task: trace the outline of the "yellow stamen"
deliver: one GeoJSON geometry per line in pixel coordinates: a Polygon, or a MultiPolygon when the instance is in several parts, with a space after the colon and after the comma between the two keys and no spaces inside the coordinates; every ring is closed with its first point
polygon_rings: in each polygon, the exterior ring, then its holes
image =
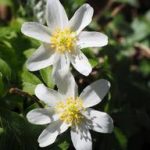
{"type": "Polygon", "coordinates": [[[57,104],[55,108],[57,114],[58,112],[59,116],[60,120],[61,120],[68,124],[73,125],[77,125],[81,123],[81,122],[84,118],[85,117],[81,114],[82,113],[80,112],[85,110],[83,106],[83,102],[78,98],[74,99],[71,97],[70,97],[64,102],[62,101],[57,104]]]}
{"type": "Polygon", "coordinates": [[[68,28],[62,30],[61,29],[57,29],[53,34],[50,40],[51,42],[51,47],[58,52],[61,53],[67,52],[71,52],[75,50],[76,41],[77,41],[75,32],[73,32],[68,28]]]}

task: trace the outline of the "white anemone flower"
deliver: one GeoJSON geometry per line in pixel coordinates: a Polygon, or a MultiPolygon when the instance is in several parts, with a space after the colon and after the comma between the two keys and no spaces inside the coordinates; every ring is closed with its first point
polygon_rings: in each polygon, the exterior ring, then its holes
{"type": "Polygon", "coordinates": [[[111,118],[107,113],[95,110],[89,107],[94,106],[101,102],[104,97],[107,93],[110,87],[110,83],[106,80],[102,79],[95,82],[86,87],[83,91],[78,97],[77,87],[73,77],[69,75],[65,78],[62,81],[58,86],[58,91],[53,90],[46,87],[42,84],[37,85],[35,90],[35,94],[40,100],[46,104],[46,108],[37,108],[32,110],[27,114],[27,118],[29,122],[39,125],[43,125],[47,124],[47,126],[39,136],[38,141],[40,147],[45,147],[54,143],[58,135],[64,132],[69,128],[71,129],[71,137],[74,147],[78,150],[92,150],[92,139],[89,130],[93,130],[97,132],[106,133],[111,133],[113,129],[113,122],[111,118]]]}
{"type": "Polygon", "coordinates": [[[108,37],[102,33],[96,32],[81,31],[91,22],[93,14],[93,8],[89,4],[85,4],[80,7],[75,13],[71,19],[69,20],[63,7],[59,0],[47,0],[46,11],[46,18],[47,26],[34,22],[27,22],[22,25],[21,31],[26,35],[42,42],[42,44],[28,60],[27,63],[27,68],[31,71],[36,71],[49,66],[53,65],[55,71],[60,70],[67,72],[71,63],[75,69],[83,75],[88,76],[92,69],[91,65],[88,60],[86,56],[84,55],[80,49],[90,47],[101,47],[107,45],[108,41],[108,37]]]}

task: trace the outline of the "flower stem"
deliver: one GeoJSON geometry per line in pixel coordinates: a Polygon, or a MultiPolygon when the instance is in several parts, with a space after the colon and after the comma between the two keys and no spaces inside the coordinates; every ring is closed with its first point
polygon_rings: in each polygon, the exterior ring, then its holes
{"type": "Polygon", "coordinates": [[[20,96],[29,98],[35,101],[39,106],[39,107],[44,108],[44,107],[39,101],[37,97],[36,99],[36,97],[29,94],[25,92],[20,89],[16,88],[10,88],[9,93],[14,94],[20,95],[20,96]]]}

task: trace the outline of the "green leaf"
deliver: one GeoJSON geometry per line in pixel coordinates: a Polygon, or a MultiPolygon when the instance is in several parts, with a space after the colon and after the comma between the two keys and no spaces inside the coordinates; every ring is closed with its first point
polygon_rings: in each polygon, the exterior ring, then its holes
{"type": "Polygon", "coordinates": [[[52,77],[52,67],[48,67],[46,68],[45,68],[41,70],[40,69],[40,74],[42,78],[45,83],[49,88],[53,88],[54,87],[54,83],[52,77]]]}
{"type": "Polygon", "coordinates": [[[33,49],[29,49],[25,51],[24,52],[24,56],[25,54],[26,58],[28,58],[34,53],[35,49],[31,48],[33,49]]]}
{"type": "Polygon", "coordinates": [[[3,5],[12,6],[12,0],[0,0],[0,5],[3,5]]]}
{"type": "Polygon", "coordinates": [[[2,74],[0,71],[0,96],[2,96],[4,92],[4,86],[2,74]]]}
{"type": "Polygon", "coordinates": [[[120,146],[121,146],[122,150],[126,150],[127,146],[127,138],[126,137],[119,128],[115,128],[114,131],[116,137],[120,146]]]}
{"type": "Polygon", "coordinates": [[[0,128],[0,137],[2,133],[3,134],[4,133],[4,129],[2,128],[0,128]]]}
{"type": "Polygon", "coordinates": [[[85,3],[86,0],[76,0],[76,3],[79,5],[83,5],[81,4],[85,3]]]}
{"type": "Polygon", "coordinates": [[[14,32],[15,31],[16,32],[20,32],[21,27],[24,22],[25,21],[21,18],[15,18],[17,19],[13,19],[10,23],[10,27],[12,27],[10,29],[14,32]]]}
{"type": "Polygon", "coordinates": [[[22,80],[23,84],[22,82],[23,88],[23,90],[28,93],[32,95],[34,95],[34,91],[36,86],[41,83],[42,83],[39,78],[35,76],[35,75],[31,73],[26,70],[24,72],[23,70],[22,76],[22,80]]]}
{"type": "Polygon", "coordinates": [[[148,21],[142,18],[135,18],[131,26],[132,26],[132,27],[136,34],[142,34],[144,36],[148,34],[149,32],[150,34],[149,28],[150,22],[146,22],[148,21]]]}
{"type": "Polygon", "coordinates": [[[5,39],[3,38],[9,37],[13,37],[14,33],[10,27],[1,27],[0,30],[1,35],[0,33],[0,39],[3,40],[5,39]]]}
{"type": "Polygon", "coordinates": [[[58,145],[58,147],[62,150],[68,150],[69,147],[69,143],[65,141],[58,145]]]}
{"type": "Polygon", "coordinates": [[[8,78],[8,81],[11,77],[11,70],[9,66],[4,60],[0,58],[0,71],[2,74],[4,78],[5,76],[7,80],[8,78]]]}
{"type": "Polygon", "coordinates": [[[149,61],[144,60],[142,61],[141,62],[139,68],[139,69],[142,73],[145,77],[146,76],[150,75],[150,61],[148,60],[149,61]]]}
{"type": "Polygon", "coordinates": [[[37,139],[40,133],[42,128],[40,126],[36,126],[29,123],[22,117],[16,113],[8,110],[6,109],[0,108],[0,125],[1,129],[0,136],[0,149],[5,150],[37,150],[38,148],[38,144],[37,139]],[[8,143],[9,141],[9,145],[8,143]]]}
{"type": "Polygon", "coordinates": [[[130,43],[134,43],[142,40],[150,35],[150,29],[149,31],[150,22],[144,18],[142,18],[138,17],[140,18],[135,18],[132,23],[131,26],[131,27],[134,32],[134,33],[127,38],[127,42],[130,43]]]}
{"type": "Polygon", "coordinates": [[[97,66],[99,63],[97,59],[89,59],[89,61],[92,66],[92,68],[97,66]]]}

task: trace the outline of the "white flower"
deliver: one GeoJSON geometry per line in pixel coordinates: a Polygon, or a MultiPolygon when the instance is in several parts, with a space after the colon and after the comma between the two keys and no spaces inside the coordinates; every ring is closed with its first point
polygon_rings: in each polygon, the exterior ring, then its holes
{"type": "Polygon", "coordinates": [[[31,57],[27,60],[27,68],[31,71],[36,71],[49,66],[53,64],[54,71],[58,70],[62,70],[68,72],[70,64],[71,63],[77,71],[86,76],[91,72],[92,68],[86,56],[82,53],[80,49],[90,47],[100,47],[105,45],[109,42],[107,36],[99,32],[95,32],[81,31],[91,22],[93,14],[93,8],[89,4],[85,4],[78,9],[69,21],[64,9],[59,0],[48,0],[46,7],[46,19],[48,27],[35,22],[27,22],[22,25],[21,31],[26,35],[41,41],[42,44],[31,57]]]}
{"type": "Polygon", "coordinates": [[[91,108],[89,108],[101,102],[104,97],[107,93],[110,87],[110,83],[103,79],[97,81],[86,87],[83,91],[78,97],[77,87],[73,77],[70,73],[64,78],[58,86],[58,92],[54,90],[46,88],[42,83],[36,86],[35,92],[36,96],[48,106],[45,108],[38,108],[31,111],[27,114],[28,121],[34,124],[40,125],[49,124],[46,128],[41,134],[38,139],[39,145],[41,147],[45,147],[55,142],[58,135],[66,131],[70,126],[71,130],[71,137],[74,147],[78,150],[92,150],[92,142],[91,135],[89,130],[93,130],[97,132],[106,133],[111,133],[113,129],[113,122],[110,116],[103,112],[97,111],[91,108]]]}

